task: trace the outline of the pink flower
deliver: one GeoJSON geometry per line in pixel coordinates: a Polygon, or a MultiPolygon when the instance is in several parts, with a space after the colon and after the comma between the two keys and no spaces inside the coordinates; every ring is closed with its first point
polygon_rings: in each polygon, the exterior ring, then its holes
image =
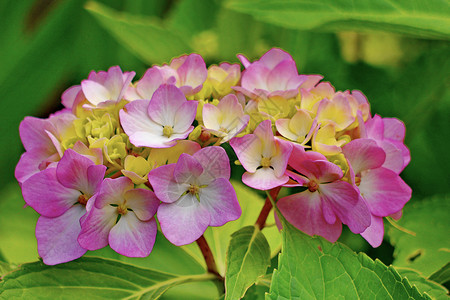
{"type": "MultiPolygon", "coordinates": [[[[325,156],[319,153],[311,151],[306,152],[299,146],[295,147],[289,160],[289,164],[296,172],[288,171],[290,177],[300,186],[307,187],[305,191],[287,196],[280,199],[277,203],[277,205],[284,217],[297,228],[311,235],[318,235],[322,236],[331,242],[335,242],[341,234],[342,227],[341,223],[346,224],[353,233],[361,233],[370,225],[371,219],[369,210],[364,201],[359,195],[357,189],[347,182],[341,180],[343,176],[342,170],[336,165],[328,161],[325,156]]],[[[288,186],[296,186],[291,184],[288,186]]]]}
{"type": "Polygon", "coordinates": [[[45,119],[41,119],[33,117],[26,117],[21,123],[19,127],[19,131],[22,142],[26,151],[21,157],[15,169],[15,176],[19,183],[21,184],[31,176],[45,169],[51,164],[59,161],[64,153],[60,143],[64,134],[72,125],[73,120],[77,118],[69,110],[65,109],[45,119]]]}
{"type": "Polygon", "coordinates": [[[258,125],[253,134],[248,134],[242,137],[231,139],[230,144],[237,155],[240,162],[247,172],[243,173],[242,181],[247,185],[256,189],[264,190],[268,190],[281,185],[287,182],[289,178],[285,173],[289,157],[293,147],[291,143],[283,143],[275,139],[272,130],[270,120],[265,120],[258,125]]]}
{"type": "Polygon", "coordinates": [[[124,109],[120,111],[120,122],[125,132],[129,137],[131,143],[138,147],[168,148],[174,146],[177,140],[185,139],[194,128],[192,125],[196,115],[198,101],[187,101],[181,90],[173,85],[162,84],[154,93],[151,100],[135,100],[126,105],[124,109]]]}
{"type": "Polygon", "coordinates": [[[163,202],[159,207],[157,214],[163,233],[169,241],[178,246],[191,243],[196,240],[204,233],[208,226],[221,226],[240,217],[241,211],[234,189],[229,181],[230,175],[229,159],[224,149],[216,146],[200,149],[195,155],[182,154],[177,163],[159,167],[153,170],[147,175],[157,197],[163,202]]]}
{"type": "MultiPolygon", "coordinates": [[[[110,68],[107,72],[101,71],[97,73],[93,71],[90,73],[88,79],[81,82],[81,90],[87,100],[91,105],[85,105],[89,108],[92,108],[118,102],[122,99],[127,88],[131,83],[132,80],[135,75],[135,72],[127,72],[123,73],[118,65],[110,68]]],[[[70,100],[67,100],[67,104],[69,104],[70,100]]],[[[76,103],[75,99],[73,103],[76,103]]]]}
{"type": "Polygon", "coordinates": [[[294,97],[298,94],[298,90],[301,85],[308,80],[308,76],[304,75],[299,75],[297,69],[296,64],[292,57],[286,52],[277,48],[273,48],[267,52],[257,61],[251,63],[243,55],[237,55],[246,69],[243,73],[240,86],[233,87],[234,89],[243,93],[253,99],[258,97],[267,98],[274,96],[280,96],[286,98],[290,98],[294,97]]]}
{"type": "Polygon", "coordinates": [[[207,77],[207,69],[202,57],[197,54],[192,54],[188,55],[184,55],[173,59],[169,65],[155,66],[147,70],[143,77],[137,82],[135,87],[129,87],[125,97],[127,100],[148,99],[152,98],[153,94],[160,85],[165,84],[172,84],[178,87],[183,92],[186,97],[194,95],[201,90],[203,84],[207,77]]]}
{"type": "Polygon", "coordinates": [[[410,163],[410,152],[403,142],[405,137],[405,125],[400,120],[393,118],[382,118],[378,115],[374,115],[373,118],[366,121],[361,130],[361,138],[369,138],[375,140],[378,146],[382,148],[386,154],[386,158],[383,164],[383,167],[390,169],[398,174],[410,163]]]}
{"type": "Polygon", "coordinates": [[[356,139],[347,144],[343,148],[343,153],[350,163],[351,171],[355,179],[355,186],[357,186],[371,213],[372,223],[361,235],[374,247],[378,247],[382,243],[384,232],[383,222],[382,218],[401,211],[406,202],[411,198],[411,189],[400,177],[397,173],[389,169],[382,167],[385,161],[386,155],[382,148],[378,146],[374,140],[368,139],[356,139]]]}
{"type": "Polygon", "coordinates": [[[156,222],[153,217],[159,205],[159,201],[152,191],[144,189],[134,189],[134,185],[130,179],[126,177],[120,177],[115,179],[108,178],[104,180],[98,193],[95,197],[95,202],[90,208],[86,217],[81,224],[82,229],[78,239],[81,246],[89,250],[96,250],[104,247],[109,244],[111,248],[120,254],[131,257],[147,257],[151,252],[156,238],[157,226],[156,222]]]}
{"type": "Polygon", "coordinates": [[[36,235],[38,243],[38,253],[43,259],[44,263],[51,265],[67,262],[82,256],[87,251],[77,243],[77,237],[81,230],[80,220],[86,211],[86,205],[97,191],[104,177],[106,167],[98,164],[68,148],[56,168],[48,168],[32,176],[22,184],[22,191],[25,201],[41,215],[36,226],[36,235]]]}

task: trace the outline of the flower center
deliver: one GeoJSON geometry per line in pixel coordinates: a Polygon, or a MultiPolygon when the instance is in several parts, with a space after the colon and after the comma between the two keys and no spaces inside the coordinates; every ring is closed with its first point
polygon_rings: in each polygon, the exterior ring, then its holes
{"type": "Polygon", "coordinates": [[[355,176],[355,182],[356,186],[359,186],[361,182],[361,177],[359,176],[355,176]]]}
{"type": "Polygon", "coordinates": [[[198,194],[199,190],[199,186],[195,185],[190,185],[189,189],[188,190],[189,193],[193,195],[194,195],[198,194]]]}
{"type": "Polygon", "coordinates": [[[307,187],[310,192],[314,192],[318,190],[319,189],[319,185],[314,181],[312,180],[308,182],[307,187]]]}
{"type": "Polygon", "coordinates": [[[261,160],[261,163],[260,163],[262,167],[270,167],[271,165],[271,158],[265,157],[264,156],[261,160]]]}
{"type": "Polygon", "coordinates": [[[167,125],[163,127],[163,135],[167,137],[169,137],[173,134],[173,130],[172,126],[167,125]]]}
{"type": "Polygon", "coordinates": [[[81,194],[78,198],[78,203],[83,204],[81,205],[86,205],[90,197],[84,194],[81,194]]]}
{"type": "Polygon", "coordinates": [[[126,205],[125,204],[121,204],[117,206],[117,213],[121,215],[123,215],[127,214],[128,210],[126,205]]]}

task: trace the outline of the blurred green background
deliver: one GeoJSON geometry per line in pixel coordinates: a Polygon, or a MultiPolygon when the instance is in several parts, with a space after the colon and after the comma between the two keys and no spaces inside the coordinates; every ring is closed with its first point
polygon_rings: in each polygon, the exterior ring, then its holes
{"type": "MultiPolygon", "coordinates": [[[[18,133],[19,122],[27,115],[45,118],[50,113],[61,108],[60,97],[64,90],[86,78],[91,70],[106,70],[113,65],[120,65],[123,71],[135,70],[137,80],[151,64],[167,63],[173,57],[194,51],[203,55],[208,65],[222,61],[237,62],[236,53],[242,53],[254,60],[272,47],[281,47],[293,55],[301,74],[321,74],[339,90],[359,89],[368,97],[373,112],[385,117],[397,117],[407,124],[406,144],[410,148],[412,160],[401,176],[413,189],[413,201],[448,193],[450,162],[448,158],[450,98],[450,43],[450,9],[447,1],[400,1],[394,6],[387,0],[374,1],[362,0],[355,4],[350,1],[333,1],[195,0],[113,0],[109,1],[53,0],[1,0],[0,5],[0,89],[2,107],[0,120],[2,132],[0,161],[2,169],[0,180],[0,257],[15,263],[35,260],[37,256],[34,235],[35,214],[30,208],[21,209],[24,203],[13,174],[15,166],[23,150],[18,133]]],[[[361,238],[344,234],[342,240],[355,250],[367,250],[372,257],[378,257],[388,264],[392,262],[392,247],[386,242],[379,248],[370,250],[361,238]]]]}

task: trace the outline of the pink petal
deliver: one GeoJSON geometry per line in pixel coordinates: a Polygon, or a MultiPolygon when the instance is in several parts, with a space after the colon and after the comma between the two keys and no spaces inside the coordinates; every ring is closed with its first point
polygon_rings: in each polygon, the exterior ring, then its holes
{"type": "Polygon", "coordinates": [[[281,143],[277,141],[276,140],[276,144],[277,146],[275,155],[272,156],[271,161],[271,167],[273,167],[275,176],[279,177],[283,175],[285,173],[290,155],[294,146],[290,143],[281,143]]]}
{"type": "Polygon", "coordinates": [[[330,224],[325,221],[322,211],[322,202],[318,193],[316,192],[312,193],[308,191],[303,192],[291,195],[282,198],[277,202],[277,206],[285,218],[293,225],[300,230],[310,235],[319,235],[334,243],[339,237],[342,230],[342,226],[338,219],[334,224],[330,224]]]}
{"type": "Polygon", "coordinates": [[[139,220],[134,213],[129,212],[121,217],[118,223],[110,230],[108,241],[112,249],[118,253],[130,257],[147,257],[151,252],[156,239],[157,227],[155,219],[153,218],[145,222],[139,220]]]}
{"type": "Polygon", "coordinates": [[[145,73],[143,77],[138,81],[136,85],[136,89],[138,93],[142,98],[142,99],[146,99],[150,100],[152,97],[157,88],[162,84],[163,84],[163,78],[161,73],[159,69],[155,68],[149,68],[145,73]]]}
{"type": "Polygon", "coordinates": [[[41,151],[39,148],[30,152],[26,152],[22,154],[20,159],[15,169],[15,177],[20,185],[33,175],[41,171],[40,168],[41,163],[48,158],[48,153],[45,151],[41,151]]]}
{"type": "Polygon", "coordinates": [[[400,174],[406,165],[404,162],[403,154],[402,149],[398,148],[395,144],[387,140],[383,140],[378,142],[381,147],[382,147],[386,154],[386,158],[385,161],[382,166],[383,167],[391,170],[398,174],[400,174]]]}
{"type": "Polygon", "coordinates": [[[394,172],[385,168],[378,168],[362,173],[361,182],[359,188],[372,214],[377,216],[384,217],[394,213],[402,209],[404,205],[408,202],[411,197],[412,189],[394,172]]]}
{"type": "Polygon", "coordinates": [[[108,236],[110,231],[116,223],[117,217],[117,208],[107,205],[100,209],[96,208],[94,204],[91,208],[87,216],[84,220],[81,225],[81,231],[78,237],[78,241],[80,245],[84,248],[88,250],[95,250],[100,249],[108,245],[108,236]]]}
{"type": "Polygon", "coordinates": [[[129,137],[132,144],[138,147],[146,146],[151,147],[156,144],[159,145],[169,140],[168,138],[162,135],[163,127],[151,120],[147,113],[147,109],[149,105],[149,100],[136,100],[127,104],[124,109],[119,112],[120,118],[120,122],[125,132],[129,137]],[[158,143],[155,143],[154,138],[158,138],[158,143]]]}
{"type": "Polygon", "coordinates": [[[234,189],[228,179],[222,178],[218,178],[203,189],[202,187],[199,194],[200,200],[200,205],[206,207],[211,217],[209,224],[211,226],[221,226],[230,221],[233,221],[237,219],[241,216],[241,209],[234,189]]]}
{"type": "Polygon", "coordinates": [[[268,167],[260,168],[254,173],[245,172],[242,177],[243,183],[253,188],[261,190],[268,190],[281,185],[285,184],[289,179],[288,175],[283,175],[279,177],[276,176],[274,170],[268,167]]]}
{"type": "Polygon", "coordinates": [[[77,241],[77,238],[81,230],[80,219],[86,211],[82,205],[75,205],[60,216],[55,218],[49,218],[42,216],[39,218],[36,226],[36,236],[38,243],[38,251],[39,255],[47,265],[53,265],[70,261],[81,257],[86,251],[86,249],[82,248],[77,241]]]}
{"type": "Polygon", "coordinates": [[[201,149],[192,156],[203,166],[204,171],[198,181],[202,184],[207,184],[213,180],[217,178],[222,178],[229,179],[231,170],[229,158],[224,149],[218,146],[212,146],[201,149]]]}
{"type": "Polygon", "coordinates": [[[291,78],[297,78],[298,74],[297,68],[294,61],[286,60],[279,63],[275,68],[271,70],[267,78],[267,86],[269,91],[274,91],[292,89],[298,88],[300,86],[301,82],[296,86],[288,86],[288,83],[291,78]]]}
{"type": "Polygon", "coordinates": [[[157,198],[166,203],[171,203],[176,201],[180,198],[182,194],[188,190],[189,186],[188,184],[181,184],[177,183],[174,179],[174,174],[175,164],[161,166],[151,171],[148,175],[149,182],[152,186],[157,198]]]}
{"type": "Polygon", "coordinates": [[[20,137],[24,146],[25,150],[29,151],[33,149],[41,148],[46,150],[50,154],[56,152],[56,149],[54,149],[53,144],[46,132],[47,131],[54,133],[56,133],[56,129],[54,127],[48,119],[41,119],[33,117],[25,117],[23,121],[20,123],[19,128],[20,137]]]}
{"type": "Polygon", "coordinates": [[[377,146],[377,144],[374,140],[370,139],[356,139],[347,144],[343,148],[343,152],[345,156],[349,161],[356,175],[360,173],[364,170],[374,169],[379,167],[385,162],[386,155],[383,149],[377,146]]]}
{"type": "Polygon", "coordinates": [[[195,118],[197,112],[197,108],[198,102],[196,101],[187,101],[180,106],[176,112],[175,117],[175,122],[173,127],[174,131],[174,132],[179,133],[186,132],[191,126],[195,118]]]}
{"type": "Polygon", "coordinates": [[[240,162],[245,169],[249,172],[254,173],[260,165],[261,160],[262,156],[262,152],[263,146],[261,140],[253,134],[248,134],[241,137],[236,137],[230,140],[230,144],[237,156],[240,162]]]}
{"type": "Polygon", "coordinates": [[[342,169],[338,166],[326,160],[321,160],[315,161],[309,160],[305,160],[301,162],[300,167],[296,170],[300,173],[304,175],[310,179],[319,181],[317,183],[323,183],[335,181],[343,177],[342,169]]]}
{"type": "MultiPolygon", "coordinates": [[[[110,67],[108,71],[108,75],[104,83],[105,88],[108,90],[112,98],[107,100],[121,100],[119,99],[118,99],[122,91],[124,84],[123,80],[123,76],[121,68],[118,66],[112,66],[114,67],[110,67]]],[[[131,81],[132,77],[131,78],[129,83],[128,81],[127,87],[131,81]]]]}
{"type": "Polygon", "coordinates": [[[77,97],[79,97],[80,92],[82,92],[80,84],[69,88],[64,91],[61,97],[62,101],[61,101],[63,105],[67,108],[72,109],[74,105],[76,102],[77,97]]]}
{"type": "Polygon", "coordinates": [[[25,202],[38,212],[40,214],[47,217],[56,217],[60,216],[74,205],[78,201],[78,197],[82,194],[78,190],[67,188],[60,184],[57,179],[56,170],[55,168],[49,168],[34,175],[24,182],[22,186],[22,192],[25,202]]]}
{"type": "Polygon", "coordinates": [[[191,156],[183,153],[179,158],[174,169],[173,177],[177,183],[181,184],[185,183],[190,184],[194,184],[197,178],[202,174],[204,170],[202,166],[198,160],[191,156]]]}
{"type": "Polygon", "coordinates": [[[189,244],[195,241],[204,233],[210,222],[210,215],[207,208],[201,205],[196,198],[196,197],[188,193],[182,197],[177,202],[169,204],[163,203],[159,206],[157,214],[163,234],[170,242],[178,246],[189,244]]]}
{"type": "Polygon", "coordinates": [[[278,48],[273,48],[268,51],[260,58],[259,62],[265,66],[270,69],[272,69],[276,66],[281,62],[286,60],[289,61],[293,61],[293,60],[292,56],[288,53],[278,48]]]}
{"type": "Polygon", "coordinates": [[[270,70],[269,70],[264,66],[260,64],[251,64],[246,70],[242,77],[241,84],[242,88],[252,92],[256,89],[260,89],[267,90],[267,82],[270,70]]]}
{"type": "Polygon", "coordinates": [[[195,88],[200,85],[206,80],[207,76],[207,69],[205,63],[203,59],[200,55],[196,54],[189,54],[183,64],[176,70],[180,78],[180,81],[183,86],[189,86],[195,88]]]}
{"type": "Polygon", "coordinates": [[[214,105],[207,103],[205,103],[202,110],[202,116],[204,124],[204,126],[208,129],[220,130],[220,119],[222,115],[222,114],[218,107],[214,105]]]}
{"type": "Polygon", "coordinates": [[[172,85],[163,84],[155,91],[149,104],[147,112],[151,119],[153,121],[163,126],[167,125],[172,127],[175,123],[175,116],[178,109],[187,101],[184,95],[176,86],[172,85]]]}
{"type": "Polygon", "coordinates": [[[111,99],[111,96],[110,91],[101,84],[97,82],[90,80],[84,80],[81,82],[81,86],[84,94],[86,98],[91,104],[96,105],[100,104],[102,102],[109,100],[117,100],[115,99],[111,99]]]}
{"type": "Polygon", "coordinates": [[[370,224],[370,214],[369,210],[359,194],[351,184],[343,181],[336,181],[329,183],[319,185],[319,190],[323,201],[327,201],[330,206],[332,207],[333,211],[340,220],[349,227],[352,232],[357,233],[363,232],[370,224]]]}
{"type": "Polygon", "coordinates": [[[139,188],[129,190],[124,194],[124,198],[128,207],[132,209],[137,218],[142,221],[147,221],[151,219],[155,215],[160,202],[156,196],[153,191],[139,188]]]}
{"type": "Polygon", "coordinates": [[[383,219],[380,217],[376,217],[378,216],[371,215],[371,225],[363,232],[361,234],[371,246],[375,248],[381,245],[382,241],[383,241],[384,231],[383,219]]]}
{"type": "Polygon", "coordinates": [[[404,141],[406,128],[403,122],[395,118],[383,118],[384,132],[384,138],[391,139],[402,142],[404,141]]]}
{"type": "Polygon", "coordinates": [[[78,190],[85,194],[92,196],[103,179],[106,169],[106,167],[102,165],[95,165],[95,163],[86,157],[77,153],[71,149],[67,149],[65,152],[63,157],[59,163],[56,170],[57,178],[61,184],[68,188],[78,190]]]}
{"type": "Polygon", "coordinates": [[[240,61],[244,67],[244,68],[248,68],[246,67],[250,66],[251,63],[250,62],[244,55],[238,54],[237,57],[240,61]]]}
{"type": "Polygon", "coordinates": [[[104,179],[100,187],[100,189],[96,195],[96,199],[95,206],[100,209],[111,204],[118,204],[116,205],[122,204],[124,197],[125,192],[130,190],[134,188],[134,185],[130,179],[126,177],[121,177],[117,178],[108,178],[104,179]]]}

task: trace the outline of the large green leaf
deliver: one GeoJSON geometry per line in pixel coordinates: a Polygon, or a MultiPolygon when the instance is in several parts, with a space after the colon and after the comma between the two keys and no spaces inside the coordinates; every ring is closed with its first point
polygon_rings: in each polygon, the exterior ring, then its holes
{"type": "Polygon", "coordinates": [[[159,19],[152,17],[145,18],[141,16],[124,13],[119,13],[108,7],[99,3],[91,1],[86,4],[86,8],[100,23],[107,30],[128,49],[135,54],[146,63],[151,65],[156,63],[169,62],[172,58],[191,51],[189,45],[178,35],[164,28],[159,19]]]}
{"type": "MultiPolygon", "coordinates": [[[[254,225],[264,204],[264,198],[262,197],[253,190],[239,182],[231,181],[235,190],[243,213],[239,219],[228,223],[220,227],[210,227],[206,230],[204,235],[214,255],[219,273],[223,275],[225,274],[226,259],[226,253],[232,234],[243,227],[250,225],[254,225]]],[[[271,212],[266,223],[271,225],[263,228],[262,232],[265,236],[270,246],[270,249],[277,249],[281,242],[281,237],[275,225],[273,214],[271,212]]],[[[198,262],[204,265],[204,259],[196,243],[193,243],[182,247],[184,250],[197,259],[198,262]]]]}
{"type": "Polygon", "coordinates": [[[231,240],[227,252],[227,267],[225,281],[226,294],[225,299],[235,299],[242,298],[250,286],[254,284],[258,277],[265,274],[267,268],[270,264],[270,247],[265,237],[257,227],[253,226],[247,226],[232,234],[231,240]]]}
{"type": "Polygon", "coordinates": [[[12,184],[4,189],[0,196],[0,210],[3,214],[0,220],[0,250],[7,262],[14,263],[20,263],[34,261],[38,258],[35,234],[35,224],[39,215],[30,207],[23,208],[25,204],[17,184],[12,184]]]}
{"type": "Polygon", "coordinates": [[[434,196],[433,198],[421,201],[413,201],[405,207],[402,218],[398,222],[399,225],[415,233],[415,236],[401,231],[395,228],[390,228],[388,232],[391,242],[395,246],[394,255],[395,259],[393,263],[395,266],[412,268],[419,271],[425,276],[429,276],[450,261],[450,242],[448,235],[450,224],[450,219],[447,214],[450,210],[450,196],[434,196]]]}
{"type": "Polygon", "coordinates": [[[447,289],[437,283],[427,279],[420,275],[417,271],[407,268],[396,268],[402,277],[406,277],[412,285],[415,285],[421,292],[425,292],[433,299],[440,300],[449,299],[447,289]]]}
{"type": "Polygon", "coordinates": [[[378,260],[374,261],[364,254],[356,254],[344,245],[339,243],[331,243],[320,237],[311,237],[301,232],[288,223],[283,221],[283,247],[279,259],[278,270],[274,270],[270,292],[266,299],[397,299],[430,299],[426,295],[422,296],[416,287],[412,287],[407,279],[401,277],[393,267],[388,267],[378,260]]]}
{"type": "Polygon", "coordinates": [[[172,287],[186,282],[210,280],[215,277],[209,274],[178,276],[149,269],[145,269],[122,263],[117,261],[97,258],[82,258],[75,261],[54,266],[48,266],[40,262],[24,264],[17,270],[5,276],[0,284],[0,299],[7,299],[19,298],[26,299],[54,299],[58,298],[83,299],[157,299],[166,291],[172,287]]]}
{"type": "Polygon", "coordinates": [[[333,31],[353,30],[357,31],[378,30],[389,31],[421,37],[445,39],[450,38],[450,7],[447,0],[412,1],[408,0],[379,0],[375,1],[367,0],[352,1],[348,0],[335,1],[331,0],[318,1],[310,0],[230,0],[227,6],[238,11],[250,14],[260,20],[285,27],[306,30],[333,31]]]}

